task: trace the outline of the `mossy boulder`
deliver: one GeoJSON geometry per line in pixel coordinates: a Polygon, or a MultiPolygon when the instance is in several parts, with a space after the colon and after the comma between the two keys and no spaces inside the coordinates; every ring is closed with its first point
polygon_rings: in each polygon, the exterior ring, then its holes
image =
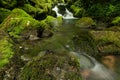
{"type": "Polygon", "coordinates": [[[36,57],[31,61],[27,64],[25,66],[21,72],[21,73],[18,80],[29,80],[27,79],[34,80],[57,80],[61,79],[66,80],[81,80],[80,69],[80,65],[77,59],[78,58],[76,58],[72,56],[70,56],[70,54],[68,52],[64,51],[58,52],[60,53],[54,52],[49,52],[48,50],[48,52],[41,56],[36,57]]]}
{"type": "Polygon", "coordinates": [[[62,24],[62,17],[55,18],[51,16],[46,16],[48,17],[44,20],[46,20],[46,24],[47,22],[51,27],[55,27],[63,25],[62,24]]]}
{"type": "Polygon", "coordinates": [[[81,8],[77,6],[73,5],[72,4],[70,8],[73,13],[75,17],[82,17],[83,16],[85,12],[84,8],[81,8]]]}
{"type": "Polygon", "coordinates": [[[81,18],[77,21],[75,25],[81,28],[95,28],[96,23],[95,22],[92,18],[88,17],[83,17],[81,18]]]}
{"type": "MultiPolygon", "coordinates": [[[[54,31],[58,29],[58,27],[62,25],[62,17],[55,18],[51,16],[47,16],[47,18],[41,21],[40,21],[40,25],[44,29],[42,30],[43,33],[41,34],[41,33],[39,33],[39,37],[49,37],[54,31]]],[[[41,31],[38,31],[41,32],[41,31]]],[[[40,30],[41,30],[41,29],[40,30]]]]}
{"type": "Polygon", "coordinates": [[[100,55],[113,54],[119,54],[120,50],[120,35],[119,37],[120,33],[119,31],[115,32],[117,31],[90,31],[90,32],[92,35],[93,39],[94,39],[97,46],[98,52],[99,50],[100,55]]]}
{"type": "Polygon", "coordinates": [[[13,46],[13,42],[12,41],[4,31],[0,30],[0,68],[4,66],[5,64],[9,63],[10,58],[12,58],[14,54],[13,46]]]}
{"type": "Polygon", "coordinates": [[[24,35],[23,33],[33,30],[34,30],[39,27],[40,27],[40,22],[34,19],[28,14],[23,10],[19,9],[14,9],[14,11],[13,9],[11,13],[1,24],[1,29],[5,30],[10,36],[11,37],[17,39],[26,38],[24,37],[29,37],[29,35],[24,35]]]}
{"type": "Polygon", "coordinates": [[[34,6],[30,4],[24,4],[24,6],[20,7],[33,17],[38,20],[42,20],[46,18],[47,14],[44,9],[34,6]]]}
{"type": "Polygon", "coordinates": [[[4,8],[0,8],[0,23],[12,12],[9,10],[4,8]]]}
{"type": "Polygon", "coordinates": [[[116,26],[120,26],[120,17],[118,16],[119,17],[115,17],[112,21],[111,23],[115,25],[116,26]]]}

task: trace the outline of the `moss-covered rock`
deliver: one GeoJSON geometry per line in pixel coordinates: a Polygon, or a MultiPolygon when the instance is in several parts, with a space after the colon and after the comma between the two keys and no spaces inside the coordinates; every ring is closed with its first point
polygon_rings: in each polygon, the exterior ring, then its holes
{"type": "MultiPolygon", "coordinates": [[[[15,9],[13,10],[12,10],[11,14],[3,21],[1,25],[1,29],[3,29],[11,36],[9,37],[18,38],[24,38],[25,36],[24,34],[24,36],[20,35],[23,33],[21,32],[25,32],[25,30],[29,31],[28,30],[30,31],[35,29],[36,28],[40,27],[40,22],[34,19],[28,14],[24,11],[20,9],[15,9]]],[[[29,37],[29,35],[28,35],[25,37],[29,37]]]]}
{"type": "Polygon", "coordinates": [[[75,17],[82,17],[84,15],[85,11],[84,9],[74,5],[71,5],[70,9],[71,9],[75,17]]]}
{"type": "Polygon", "coordinates": [[[83,17],[81,18],[77,21],[75,25],[82,28],[95,28],[96,23],[95,22],[92,18],[88,17],[83,17]]]}
{"type": "Polygon", "coordinates": [[[35,57],[35,59],[31,61],[25,66],[21,72],[20,76],[18,80],[29,80],[27,79],[34,80],[56,80],[60,79],[67,80],[81,80],[80,70],[80,66],[78,60],[74,57],[70,56],[70,54],[68,52],[64,51],[62,51],[58,53],[54,52],[49,52],[49,51],[42,56],[35,57]]]}
{"type": "Polygon", "coordinates": [[[97,46],[97,48],[100,53],[104,53],[105,54],[101,54],[99,55],[113,54],[118,54],[120,51],[120,35],[119,37],[120,33],[120,32],[116,31],[118,32],[114,31],[92,31],[90,32],[92,35],[93,39],[94,39],[97,46]]]}
{"type": "Polygon", "coordinates": [[[0,23],[12,12],[9,10],[4,8],[0,8],[0,23]]]}
{"type": "MultiPolygon", "coordinates": [[[[51,16],[47,16],[47,18],[41,21],[40,21],[40,25],[43,28],[43,33],[41,34],[41,33],[39,33],[39,37],[49,37],[51,35],[51,33],[53,33],[53,31],[57,30],[59,26],[61,26],[62,25],[62,17],[55,18],[51,16]]],[[[41,31],[38,31],[41,32],[41,31]]],[[[41,30],[41,29],[40,30],[41,30]]]]}
{"type": "Polygon", "coordinates": [[[12,40],[9,39],[9,38],[4,31],[0,30],[0,68],[4,66],[5,64],[9,63],[9,59],[13,57],[14,53],[13,49],[13,45],[12,42],[13,44],[12,40]]]}

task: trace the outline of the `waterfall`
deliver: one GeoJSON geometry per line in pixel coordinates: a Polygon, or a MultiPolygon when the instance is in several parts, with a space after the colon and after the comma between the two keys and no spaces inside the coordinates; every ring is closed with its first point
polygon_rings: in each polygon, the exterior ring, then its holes
{"type": "Polygon", "coordinates": [[[62,16],[64,20],[65,19],[78,19],[74,17],[72,12],[70,12],[66,7],[65,9],[65,13],[64,14],[60,14],[59,11],[59,10],[58,6],[62,5],[60,6],[65,6],[66,4],[61,3],[57,3],[59,4],[55,6],[52,10],[56,12],[57,17],[62,16]]]}
{"type": "Polygon", "coordinates": [[[81,74],[83,78],[83,80],[115,80],[114,77],[115,76],[112,71],[111,71],[105,67],[105,66],[101,64],[94,58],[84,53],[70,52],[75,55],[75,58],[76,56],[79,60],[81,68],[81,74]]]}

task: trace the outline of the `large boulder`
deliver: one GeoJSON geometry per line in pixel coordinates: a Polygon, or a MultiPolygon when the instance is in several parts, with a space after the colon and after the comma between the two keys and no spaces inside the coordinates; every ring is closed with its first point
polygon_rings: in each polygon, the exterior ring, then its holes
{"type": "Polygon", "coordinates": [[[95,22],[92,18],[88,17],[83,17],[81,18],[77,21],[75,25],[81,28],[95,28],[96,23],[95,22]]]}
{"type": "Polygon", "coordinates": [[[66,80],[81,80],[80,67],[80,65],[78,59],[74,57],[67,52],[66,51],[56,52],[48,51],[44,53],[45,54],[37,57],[36,57],[31,61],[27,64],[25,66],[22,70],[18,80],[29,80],[27,79],[34,80],[59,80],[59,79],[66,80]]]}
{"type": "Polygon", "coordinates": [[[33,33],[34,35],[38,35],[36,33],[38,32],[34,33],[33,32],[34,32],[36,28],[40,27],[40,22],[34,19],[28,14],[24,11],[20,9],[15,9],[13,10],[12,10],[11,14],[2,22],[0,26],[1,26],[1,29],[5,30],[9,35],[11,37],[15,39],[23,39],[24,41],[25,38],[29,38],[29,36],[33,33]]]}
{"type": "Polygon", "coordinates": [[[119,37],[120,33],[119,31],[115,32],[117,31],[90,31],[90,32],[92,36],[95,41],[97,48],[100,54],[100,55],[115,54],[119,54],[120,50],[120,35],[119,37]]]}

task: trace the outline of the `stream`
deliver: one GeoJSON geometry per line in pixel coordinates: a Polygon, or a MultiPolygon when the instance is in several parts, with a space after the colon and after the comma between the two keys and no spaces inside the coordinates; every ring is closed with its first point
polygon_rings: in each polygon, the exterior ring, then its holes
{"type": "MultiPolygon", "coordinates": [[[[77,51],[73,51],[74,49],[74,47],[69,46],[71,45],[66,45],[66,46],[71,52],[73,54],[79,59],[81,68],[81,73],[83,80],[119,80],[120,78],[120,77],[118,77],[120,74],[120,56],[114,56],[112,55],[104,56],[98,61],[94,58],[91,56],[90,56],[84,52],[77,51]]],[[[67,4],[59,4],[55,6],[52,10],[56,12],[57,16],[57,17],[62,16],[63,18],[63,22],[64,20],[62,30],[64,30],[60,33],[63,34],[65,31],[65,34],[72,35],[70,34],[74,32],[72,31],[80,28],[76,28],[74,25],[74,24],[77,20],[77,18],[73,16],[73,14],[66,8],[65,7],[64,11],[65,9],[64,14],[60,14],[59,11],[58,5],[59,6],[64,6],[67,4]]]]}

